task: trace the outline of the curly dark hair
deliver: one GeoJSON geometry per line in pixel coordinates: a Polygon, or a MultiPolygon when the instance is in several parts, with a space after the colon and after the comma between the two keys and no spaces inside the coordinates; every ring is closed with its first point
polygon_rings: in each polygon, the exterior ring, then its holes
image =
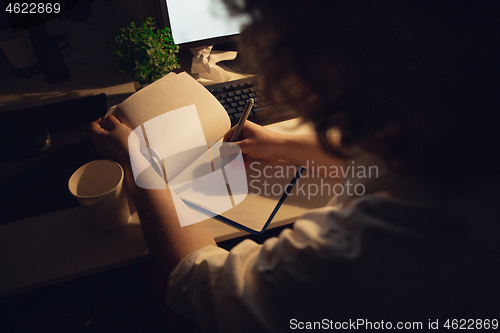
{"type": "Polygon", "coordinates": [[[499,7],[497,1],[417,1],[253,0],[224,0],[233,13],[249,15],[252,21],[241,34],[241,47],[263,79],[264,88],[278,101],[292,105],[305,119],[313,122],[323,147],[336,156],[345,156],[350,147],[358,146],[382,156],[393,169],[408,176],[428,176],[451,183],[480,176],[497,177],[499,169],[499,115],[500,105],[497,92],[500,60],[499,7]],[[332,147],[327,138],[328,130],[337,127],[342,133],[342,148],[332,147]]]}

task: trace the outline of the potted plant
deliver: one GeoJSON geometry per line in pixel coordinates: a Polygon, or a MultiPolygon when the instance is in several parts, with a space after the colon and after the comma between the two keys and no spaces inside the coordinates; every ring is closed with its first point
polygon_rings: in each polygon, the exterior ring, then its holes
{"type": "Polygon", "coordinates": [[[133,22],[127,27],[120,29],[120,34],[115,39],[117,50],[113,52],[113,56],[121,74],[136,81],[142,86],[151,83],[169,73],[176,68],[180,68],[176,54],[179,50],[178,45],[174,44],[172,36],[169,28],[160,29],[155,27],[155,23],[152,18],[148,18],[139,27],[133,22]]]}

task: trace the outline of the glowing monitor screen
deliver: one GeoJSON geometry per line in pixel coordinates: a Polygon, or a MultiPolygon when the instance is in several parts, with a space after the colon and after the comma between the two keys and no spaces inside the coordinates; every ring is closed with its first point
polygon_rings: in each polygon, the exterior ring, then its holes
{"type": "Polygon", "coordinates": [[[220,39],[235,36],[240,32],[241,26],[244,22],[244,19],[240,17],[235,18],[230,16],[228,11],[221,0],[164,0],[166,5],[167,15],[175,44],[195,44],[202,45],[205,41],[207,46],[215,43],[220,39]]]}

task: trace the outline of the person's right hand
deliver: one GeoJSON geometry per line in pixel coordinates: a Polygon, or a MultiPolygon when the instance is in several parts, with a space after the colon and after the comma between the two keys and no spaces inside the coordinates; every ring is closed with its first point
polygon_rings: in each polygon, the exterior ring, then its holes
{"type": "MultiPolygon", "coordinates": [[[[252,122],[246,121],[238,140],[231,144],[224,144],[220,149],[221,156],[233,154],[239,152],[235,145],[238,146],[242,153],[257,159],[260,159],[272,162],[276,161],[282,158],[280,152],[282,151],[286,135],[274,132],[252,122]]],[[[235,125],[224,135],[224,142],[229,142],[236,127],[235,125]]]]}

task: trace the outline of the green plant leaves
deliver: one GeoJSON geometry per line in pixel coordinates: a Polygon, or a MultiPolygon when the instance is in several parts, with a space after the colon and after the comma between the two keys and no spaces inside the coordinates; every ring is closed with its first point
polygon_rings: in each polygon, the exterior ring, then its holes
{"type": "Polygon", "coordinates": [[[113,57],[118,66],[120,73],[137,81],[141,84],[151,83],[167,74],[173,70],[180,67],[178,60],[175,54],[179,52],[179,47],[173,43],[173,38],[169,29],[165,28],[161,30],[155,27],[155,23],[152,18],[148,18],[138,26],[133,21],[128,27],[120,28],[120,35],[114,38],[118,49],[113,53],[113,57]]]}

